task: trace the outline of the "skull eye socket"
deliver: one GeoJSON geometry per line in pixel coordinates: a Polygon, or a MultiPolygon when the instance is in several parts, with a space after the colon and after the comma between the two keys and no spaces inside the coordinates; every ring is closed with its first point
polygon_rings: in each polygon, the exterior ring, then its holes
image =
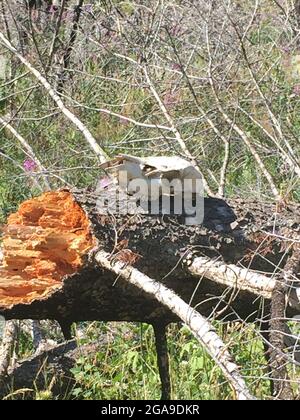
{"type": "Polygon", "coordinates": [[[151,172],[155,169],[153,167],[146,165],[145,165],[143,169],[143,170],[146,174],[151,172]]]}

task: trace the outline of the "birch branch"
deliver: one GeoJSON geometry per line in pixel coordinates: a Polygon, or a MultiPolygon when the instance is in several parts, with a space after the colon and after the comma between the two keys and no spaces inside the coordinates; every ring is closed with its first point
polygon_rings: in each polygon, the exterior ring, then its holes
{"type": "Polygon", "coordinates": [[[2,32],[0,32],[0,39],[3,45],[19,59],[44,87],[49,95],[57,105],[61,111],[77,128],[82,134],[88,143],[99,159],[100,163],[104,163],[108,159],[108,155],[106,153],[99,145],[96,140],[86,126],[80,121],[78,117],[69,110],[65,105],[58,94],[51,86],[44,76],[35,68],[31,64],[28,60],[21,55],[12,45],[2,32]]]}
{"type": "MultiPolygon", "coordinates": [[[[196,257],[188,267],[188,271],[194,276],[208,279],[222,285],[241,291],[248,292],[257,296],[270,300],[278,279],[276,275],[269,277],[265,275],[246,268],[239,267],[233,264],[226,264],[220,261],[216,261],[206,257],[196,257]]],[[[300,310],[300,288],[295,286],[290,288],[288,295],[288,302],[291,307],[296,310],[300,310]]],[[[293,280],[290,275],[290,286],[292,286],[293,280]]]]}
{"type": "Polygon", "coordinates": [[[124,266],[124,264],[119,262],[111,263],[109,259],[110,255],[103,251],[99,251],[95,257],[95,261],[102,267],[112,272],[126,281],[154,297],[158,301],[167,307],[181,319],[189,328],[198,341],[203,345],[219,367],[235,391],[239,400],[253,400],[255,399],[250,393],[243,378],[240,373],[237,365],[232,361],[232,357],[228,351],[226,346],[222,341],[209,321],[192,308],[174,292],[162,284],[152,279],[136,269],[130,266],[124,266]]]}
{"type": "Polygon", "coordinates": [[[193,275],[199,277],[204,277],[223,285],[245,291],[267,299],[270,299],[276,283],[276,278],[268,277],[264,275],[248,269],[239,267],[233,264],[226,264],[220,261],[216,261],[206,257],[196,257],[188,267],[188,271],[193,275]]]}
{"type": "Polygon", "coordinates": [[[223,107],[216,91],[212,73],[212,58],[209,39],[208,28],[206,28],[206,41],[209,60],[208,70],[211,89],[217,105],[218,110],[228,125],[237,133],[251,153],[258,165],[262,173],[265,177],[269,184],[272,192],[276,200],[281,201],[282,198],[280,193],[275,184],[273,177],[267,169],[262,159],[255,148],[250,137],[246,134],[226,112],[223,107]]]}

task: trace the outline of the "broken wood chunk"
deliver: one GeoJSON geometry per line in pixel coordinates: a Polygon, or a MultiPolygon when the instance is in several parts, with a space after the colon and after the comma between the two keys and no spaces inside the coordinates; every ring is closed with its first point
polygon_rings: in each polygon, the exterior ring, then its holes
{"type": "Polygon", "coordinates": [[[96,243],[90,229],[90,223],[84,211],[76,202],[74,198],[69,192],[61,191],[57,192],[48,192],[39,197],[24,202],[16,213],[12,214],[8,219],[7,224],[3,231],[3,259],[0,269],[0,300],[2,308],[21,303],[29,303],[36,299],[41,299],[60,287],[63,277],[77,272],[83,264],[83,257],[96,243]]]}

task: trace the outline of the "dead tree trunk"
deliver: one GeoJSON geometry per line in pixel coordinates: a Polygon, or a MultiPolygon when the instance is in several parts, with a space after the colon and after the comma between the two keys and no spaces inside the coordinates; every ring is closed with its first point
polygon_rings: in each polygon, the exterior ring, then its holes
{"type": "MultiPolygon", "coordinates": [[[[168,398],[170,391],[168,369],[163,332],[157,329],[158,325],[166,325],[180,320],[171,309],[163,305],[153,296],[125,280],[127,275],[121,275],[120,265],[134,267],[137,276],[142,275],[156,280],[174,292],[203,316],[222,320],[256,322],[270,317],[272,295],[290,257],[298,255],[300,240],[300,206],[292,205],[280,208],[275,205],[254,203],[238,200],[231,202],[231,209],[223,200],[209,198],[205,199],[205,214],[203,226],[185,226],[180,216],[120,215],[109,216],[98,211],[96,192],[87,191],[62,191],[48,193],[23,203],[15,214],[11,215],[3,232],[3,263],[0,269],[0,314],[9,319],[54,319],[67,328],[73,322],[90,320],[113,321],[131,321],[151,323],[156,329],[156,338],[159,352],[158,363],[163,385],[163,397],[168,398]],[[234,213],[236,222],[228,223],[228,212],[234,213]],[[111,269],[118,262],[118,270],[111,269]],[[104,259],[110,263],[99,264],[104,259]]],[[[292,274],[293,279],[286,288],[286,314],[290,317],[300,313],[299,271],[297,267],[292,274]]]]}
{"type": "MultiPolygon", "coordinates": [[[[258,295],[270,301],[277,274],[283,269],[292,249],[299,246],[299,206],[291,206],[276,212],[274,206],[239,201],[232,203],[232,208],[237,216],[237,220],[230,231],[225,226],[222,233],[222,200],[206,201],[206,214],[203,226],[184,226],[177,216],[147,216],[143,215],[111,217],[98,214],[95,194],[85,191],[72,193],[66,190],[48,193],[23,203],[17,213],[10,216],[3,234],[3,248],[4,260],[0,273],[0,313],[8,319],[20,318],[43,319],[55,319],[63,323],[86,320],[160,322],[168,323],[177,320],[174,315],[154,300],[100,268],[93,258],[98,250],[109,252],[111,260],[130,264],[145,274],[162,282],[177,293],[206,317],[214,312],[227,320],[245,319],[254,321],[262,317],[258,295]],[[221,302],[207,297],[219,297],[231,286],[233,295],[221,302]],[[229,276],[233,272],[233,279],[229,276]]],[[[297,313],[297,298],[295,286],[290,292],[290,304],[287,309],[290,314],[297,313]]],[[[264,305],[264,310],[269,311],[268,305],[264,305]]]]}
{"type": "Polygon", "coordinates": [[[286,298],[290,286],[295,282],[294,280],[300,268],[300,262],[299,260],[300,254],[298,249],[288,260],[282,276],[277,281],[272,297],[271,311],[270,332],[270,365],[271,375],[274,385],[273,395],[276,399],[287,400],[293,400],[293,391],[290,383],[287,365],[287,359],[285,353],[286,346],[285,342],[286,326],[286,298]]]}

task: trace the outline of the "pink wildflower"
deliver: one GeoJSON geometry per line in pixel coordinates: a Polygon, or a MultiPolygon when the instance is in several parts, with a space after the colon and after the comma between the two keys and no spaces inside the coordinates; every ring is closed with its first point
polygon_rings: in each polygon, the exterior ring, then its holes
{"type": "Polygon", "coordinates": [[[31,159],[26,159],[23,163],[23,168],[24,168],[26,172],[32,172],[36,170],[37,169],[37,165],[35,161],[31,159]]]}

